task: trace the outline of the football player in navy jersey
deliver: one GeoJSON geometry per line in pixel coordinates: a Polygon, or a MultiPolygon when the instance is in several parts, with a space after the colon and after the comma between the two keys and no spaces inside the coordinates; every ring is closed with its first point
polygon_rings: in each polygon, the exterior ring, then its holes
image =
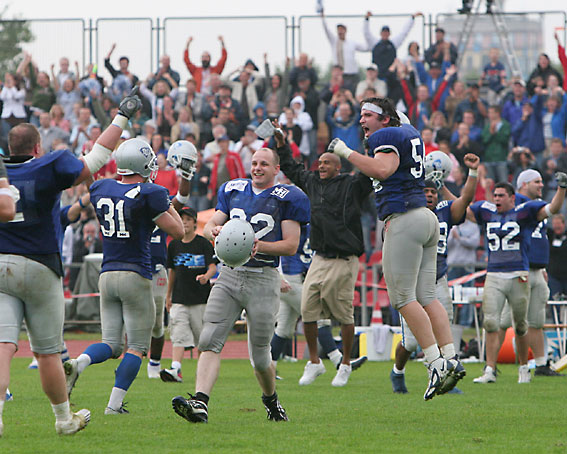
{"type": "Polygon", "coordinates": [[[277,325],[271,341],[271,355],[275,367],[280,356],[284,350],[288,341],[290,341],[294,334],[297,321],[301,314],[301,296],[303,283],[305,274],[309,268],[312,257],[312,251],[309,245],[309,223],[301,227],[301,235],[298,250],[293,256],[286,256],[281,258],[281,270],[283,274],[280,302],[277,317],[277,325]]]}
{"type": "MultiPolygon", "coordinates": [[[[528,256],[530,269],[528,278],[530,286],[530,299],[528,307],[528,336],[529,346],[533,351],[536,366],[534,376],[562,376],[550,367],[546,357],[545,350],[543,326],[545,322],[547,304],[550,292],[547,282],[547,274],[545,269],[548,264],[550,249],[547,234],[547,219],[544,219],[533,231],[528,256]]],[[[518,174],[516,186],[516,205],[532,200],[538,200],[542,198],[543,181],[540,173],[532,169],[528,169],[518,174]]],[[[509,305],[506,305],[501,318],[500,331],[500,345],[504,340],[506,329],[511,326],[511,316],[509,305]]]]}
{"type": "Polygon", "coordinates": [[[237,179],[226,182],[219,189],[216,211],[204,228],[204,236],[211,240],[215,238],[229,219],[238,218],[245,219],[253,226],[256,238],[252,257],[245,265],[234,269],[223,266],[207,302],[199,344],[200,355],[197,368],[195,394],[189,400],[180,395],[173,399],[172,404],[176,413],[191,422],[207,422],[209,397],[218,376],[220,368],[220,354],[229,333],[244,308],[247,315],[250,354],[256,377],[263,392],[262,399],[270,421],[288,421],[287,414],[279,402],[275,387],[275,372],[270,353],[270,341],[273,336],[280,295],[279,256],[296,254],[299,245],[301,226],[309,221],[309,200],[297,187],[280,184],[274,185],[276,176],[280,170],[278,154],[269,148],[261,148],[253,154],[251,168],[251,179],[237,179]]]}
{"type": "Polygon", "coordinates": [[[106,179],[97,181],[90,186],[91,199],[101,226],[103,238],[103,257],[100,277],[102,342],[91,345],[77,358],[66,362],[67,387],[70,395],[78,377],[89,365],[120,357],[124,347],[124,331],[128,341],[128,348],[115,373],[115,382],[104,415],[128,413],[123,404],[124,396],[138,373],[143,356],[148,350],[156,314],[151,287],[152,273],[150,247],[150,238],[156,225],[166,233],[179,240],[183,235],[183,227],[179,215],[170,202],[167,189],[147,181],[157,169],[156,158],[150,146],[142,139],[129,139],[120,145],[115,154],[118,175],[122,175],[122,180],[106,179]]]}
{"type": "Polygon", "coordinates": [[[383,266],[390,302],[394,308],[400,311],[424,352],[429,374],[429,383],[424,396],[425,401],[448,391],[466,374],[456,355],[448,316],[446,310],[436,297],[435,287],[436,273],[436,255],[439,238],[439,223],[434,213],[426,207],[426,199],[424,193],[424,147],[419,132],[409,124],[402,124],[391,100],[387,98],[368,98],[362,101],[360,124],[367,140],[368,156],[350,150],[340,139],[334,139],[327,149],[348,160],[364,173],[373,179],[378,217],[385,222],[383,254],[383,266]]]}
{"type": "MultiPolygon", "coordinates": [[[[545,353],[543,326],[545,321],[547,303],[549,298],[549,288],[547,284],[547,275],[545,268],[549,261],[549,244],[547,236],[547,219],[543,219],[532,232],[530,245],[528,253],[529,267],[529,274],[528,279],[530,290],[527,319],[528,325],[528,343],[533,352],[536,365],[535,376],[558,376],[562,375],[550,368],[545,353]]],[[[516,193],[515,200],[516,206],[531,200],[541,200],[544,183],[540,173],[532,169],[527,169],[519,174],[516,181],[516,193]]],[[[499,345],[503,343],[507,329],[513,325],[509,303],[504,308],[501,316],[499,338],[499,345]]]]}
{"type": "Polygon", "coordinates": [[[57,433],[64,435],[72,434],[84,428],[90,420],[90,412],[85,409],[71,414],[65,383],[65,376],[60,358],[64,317],[64,303],[62,280],[63,271],[58,240],[60,194],[63,190],[84,181],[101,168],[107,161],[129,119],[142,106],[135,90],[121,102],[118,114],[96,142],[89,154],[78,159],[69,150],[59,150],[43,155],[39,133],[36,127],[26,123],[20,124],[11,129],[9,136],[10,157],[6,164],[9,180],[18,189],[20,196],[13,221],[0,226],[0,274],[5,277],[0,280],[0,380],[0,435],[3,429],[1,418],[6,387],[9,382],[10,361],[17,349],[18,335],[24,317],[30,338],[31,349],[38,361],[42,386],[52,405],[56,420],[55,427],[57,433]]]}
{"type": "MultiPolygon", "coordinates": [[[[439,221],[440,229],[439,242],[437,246],[437,260],[436,291],[437,297],[447,312],[450,322],[453,320],[453,306],[447,279],[447,241],[451,228],[464,222],[467,208],[474,198],[477,180],[477,171],[480,160],[476,155],[468,153],[464,157],[465,165],[470,169],[460,197],[456,198],[444,185],[441,189],[445,200],[438,201],[438,193],[437,184],[431,179],[426,179],[424,191],[427,203],[427,207],[435,213],[439,221]]],[[[417,348],[417,341],[402,317],[402,339],[397,346],[395,356],[395,363],[391,372],[390,377],[394,392],[403,394],[408,392],[405,383],[405,366],[411,355],[417,348]]]]}
{"type": "Polygon", "coordinates": [[[533,200],[515,206],[515,192],[513,186],[506,182],[496,184],[494,190],[494,203],[480,201],[470,206],[467,215],[468,219],[479,224],[484,231],[488,245],[488,263],[483,295],[484,328],[486,332],[486,365],[483,375],[474,379],[474,383],[493,383],[496,379],[496,361],[500,345],[498,332],[502,310],[507,299],[511,309],[515,327],[517,355],[520,366],[518,383],[530,383],[531,374],[527,364],[528,358],[528,330],[527,315],[530,291],[529,274],[529,260],[528,253],[530,246],[532,233],[539,223],[551,215],[559,212],[564,200],[567,186],[567,174],[557,172],[556,177],[559,186],[550,204],[540,200],[533,200]]]}

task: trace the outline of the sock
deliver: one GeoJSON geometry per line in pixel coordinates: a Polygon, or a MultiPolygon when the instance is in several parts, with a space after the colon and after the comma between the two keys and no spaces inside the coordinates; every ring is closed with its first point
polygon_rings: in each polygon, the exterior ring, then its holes
{"type": "Polygon", "coordinates": [[[151,338],[150,351],[149,356],[150,364],[158,363],[156,364],[159,365],[161,358],[163,349],[164,341],[164,335],[158,338],[154,337],[151,338]]]}
{"type": "Polygon", "coordinates": [[[454,343],[450,343],[445,345],[440,348],[441,353],[444,358],[453,358],[456,354],[455,350],[454,343]]]}
{"type": "Polygon", "coordinates": [[[341,363],[343,355],[341,353],[338,349],[336,349],[326,354],[335,366],[337,366],[341,363]]]}
{"type": "Polygon", "coordinates": [[[547,364],[546,357],[544,356],[540,357],[535,358],[535,362],[536,366],[544,366],[547,364]]]}
{"type": "Polygon", "coordinates": [[[4,401],[5,395],[4,398],[0,400],[0,423],[2,420],[3,410],[5,399],[4,401]]]}
{"type": "Polygon", "coordinates": [[[203,402],[208,405],[209,400],[209,396],[207,394],[200,392],[196,392],[195,396],[194,397],[195,399],[203,402]]]}
{"type": "Polygon", "coordinates": [[[278,360],[280,357],[284,349],[286,342],[287,339],[281,337],[276,334],[274,334],[271,341],[271,350],[272,360],[278,360]]]}
{"type": "Polygon", "coordinates": [[[111,347],[107,344],[103,343],[91,344],[78,358],[77,357],[79,374],[88,366],[91,364],[96,364],[104,362],[112,357],[112,351],[111,347]]]}
{"type": "Polygon", "coordinates": [[[397,369],[396,365],[394,364],[393,368],[393,372],[396,374],[401,375],[401,374],[405,374],[405,367],[402,369],[401,370],[397,369]]]}
{"type": "Polygon", "coordinates": [[[437,344],[432,344],[431,346],[424,348],[423,347],[423,351],[425,356],[425,362],[430,363],[441,356],[441,354],[437,344]]]}
{"type": "Polygon", "coordinates": [[[64,341],[63,345],[63,349],[61,352],[61,359],[63,363],[69,360],[70,358],[70,354],[69,356],[68,350],[64,341]]]}
{"type": "Polygon", "coordinates": [[[156,360],[150,359],[149,361],[149,365],[155,367],[159,367],[160,365],[160,360],[156,360]]]}
{"type": "Polygon", "coordinates": [[[486,365],[485,369],[485,373],[490,372],[494,373],[494,369],[490,366],[486,365]]]}
{"type": "Polygon", "coordinates": [[[72,414],[70,410],[69,400],[68,402],[68,400],[64,402],[59,404],[52,404],[52,408],[56,419],[56,421],[67,421],[72,418],[72,414]]]}
{"type": "Polygon", "coordinates": [[[172,369],[181,370],[181,363],[178,361],[172,361],[172,369]]]}
{"type": "MultiPolygon", "coordinates": [[[[136,377],[140,368],[141,362],[141,358],[135,355],[126,352],[115,373],[115,387],[124,390],[128,390],[130,386],[136,377]]],[[[111,406],[111,408],[116,408],[111,406]]]]}
{"type": "Polygon", "coordinates": [[[331,352],[337,349],[337,346],[332,334],[331,326],[324,326],[318,329],[318,340],[323,350],[327,355],[331,352]]]}
{"type": "Polygon", "coordinates": [[[276,402],[278,397],[277,394],[277,392],[274,392],[274,394],[270,396],[266,396],[265,394],[262,394],[262,399],[263,403],[267,406],[276,402]]]}
{"type": "Polygon", "coordinates": [[[117,410],[121,408],[123,402],[124,396],[125,396],[127,391],[126,390],[115,387],[113,387],[112,390],[109,400],[108,405],[106,405],[112,409],[117,410]]]}

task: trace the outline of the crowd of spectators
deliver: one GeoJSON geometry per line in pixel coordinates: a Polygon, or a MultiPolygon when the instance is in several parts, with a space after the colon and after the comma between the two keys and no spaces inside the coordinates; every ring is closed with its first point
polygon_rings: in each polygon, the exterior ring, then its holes
{"type": "MultiPolygon", "coordinates": [[[[555,190],[554,171],[567,171],[566,137],[567,127],[567,56],[556,34],[558,54],[563,70],[554,69],[547,54],[540,54],[536,67],[527,79],[508,77],[498,49],[486,49],[486,64],[478,81],[466,80],[455,65],[458,56],[455,45],[445,40],[445,31],[438,26],[435,30],[435,42],[422,52],[417,42],[407,43],[408,58],[399,58],[398,53],[420,12],[414,13],[391,37],[389,25],[383,25],[375,37],[369,23],[370,11],[362,24],[365,42],[350,41],[346,25],[340,24],[332,31],[321,11],[323,30],[332,51],[332,67],[328,78],[316,70],[312,56],[301,53],[295,61],[284,61],[279,71],[274,71],[275,64],[266,53],[260,69],[250,58],[234,71],[226,67],[229,51],[219,35],[220,57],[216,62],[206,50],[199,56],[191,51],[192,37],[188,38],[183,54],[185,68],[171,68],[169,55],[162,55],[157,72],[139,78],[130,71],[128,56],[119,56],[116,68],[111,61],[116,45],[112,45],[103,63],[107,71],[104,78],[96,64],[88,64],[84,71],[64,57],[59,60],[59,68],[38,68],[32,55],[26,53],[15,73],[6,73],[0,90],[1,112],[0,149],[7,155],[6,137],[10,127],[27,120],[39,128],[45,152],[68,147],[77,156],[87,152],[116,113],[118,101],[135,86],[139,84],[144,106],[122,138],[139,137],[149,142],[159,158],[158,182],[175,194],[177,190],[177,177],[165,160],[170,143],[180,139],[190,140],[201,153],[191,189],[192,203],[198,211],[213,208],[217,189],[227,180],[249,175],[250,159],[255,150],[265,145],[254,130],[265,118],[278,119],[284,130],[295,157],[309,169],[316,169],[318,157],[332,139],[339,136],[350,148],[363,152],[362,132],[359,124],[361,99],[373,96],[388,96],[423,134],[427,154],[439,149],[451,158],[454,167],[447,184],[457,194],[466,179],[466,168],[462,166],[465,153],[473,152],[481,158],[477,198],[490,198],[492,185],[499,181],[515,181],[515,175],[527,168],[539,169],[544,179],[544,198],[548,200],[555,190]],[[366,52],[368,64],[360,69],[354,58],[356,52],[366,52]]],[[[111,161],[98,175],[116,178],[116,166],[111,161]]],[[[343,162],[343,172],[352,170],[347,161],[343,162]]]]}

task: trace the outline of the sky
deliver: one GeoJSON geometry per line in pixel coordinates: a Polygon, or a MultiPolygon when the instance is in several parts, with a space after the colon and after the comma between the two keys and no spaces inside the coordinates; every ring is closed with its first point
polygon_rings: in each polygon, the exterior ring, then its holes
{"type": "MultiPolygon", "coordinates": [[[[46,69],[62,55],[86,64],[91,58],[102,67],[103,58],[113,42],[118,43],[113,59],[116,65],[119,55],[129,55],[132,69],[142,79],[156,66],[157,36],[150,29],[150,22],[146,20],[114,21],[106,18],[148,18],[159,19],[165,29],[160,35],[160,49],[171,55],[172,66],[182,73],[182,80],[186,79],[187,71],[181,59],[187,37],[194,36],[190,53],[197,62],[203,49],[210,51],[213,62],[221,55],[217,38],[222,34],[225,38],[229,56],[225,71],[235,69],[250,57],[261,67],[265,51],[273,69],[283,64],[286,55],[292,56],[291,32],[286,32],[286,19],[289,28],[292,16],[302,24],[294,48],[295,52],[304,51],[315,58],[315,64],[325,67],[330,62],[330,48],[326,41],[319,17],[302,17],[315,15],[316,0],[288,0],[284,1],[260,0],[231,0],[197,1],[161,0],[121,1],[99,0],[86,2],[73,0],[54,0],[50,2],[43,0],[7,0],[8,9],[5,18],[18,17],[30,19],[76,18],[85,20],[86,26],[91,18],[99,33],[92,33],[93,46],[89,46],[89,35],[82,36],[82,21],[54,22],[41,21],[34,24],[35,43],[26,49],[32,52],[42,69],[46,69]],[[271,19],[243,18],[252,16],[276,16],[271,19]],[[237,16],[242,19],[229,19],[225,16],[237,16]]],[[[401,2],[384,2],[324,0],[325,11],[332,29],[339,21],[347,24],[349,38],[362,42],[362,17],[370,8],[374,15],[370,22],[372,31],[378,36],[381,25],[388,23],[394,35],[411,13],[422,10],[427,21],[430,14],[434,22],[438,13],[453,13],[462,3],[458,0],[437,0],[431,3],[420,0],[405,0],[401,2]]],[[[548,0],[540,3],[524,0],[507,0],[504,9],[509,12],[536,11],[538,6],[545,4],[545,11],[565,11],[565,0],[548,0]]],[[[544,50],[556,61],[557,54],[553,39],[553,27],[564,25],[562,14],[551,14],[545,21],[544,50]]],[[[425,32],[424,19],[419,19],[402,47],[402,58],[409,41],[423,42],[425,32]]],[[[369,54],[360,54],[356,57],[361,65],[367,64],[370,58],[369,54]]]]}

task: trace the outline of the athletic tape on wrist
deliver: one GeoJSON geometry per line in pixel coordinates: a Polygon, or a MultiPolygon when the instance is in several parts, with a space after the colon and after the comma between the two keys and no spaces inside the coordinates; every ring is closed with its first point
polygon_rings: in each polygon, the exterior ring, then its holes
{"type": "Polygon", "coordinates": [[[16,198],[14,193],[11,189],[7,188],[0,188],[0,195],[4,195],[9,196],[15,201],[16,201],[16,198]]]}
{"type": "Polygon", "coordinates": [[[478,170],[476,169],[470,169],[469,172],[469,176],[472,177],[478,177],[478,170]]]}
{"type": "Polygon", "coordinates": [[[553,213],[551,211],[551,206],[550,204],[546,204],[544,208],[546,213],[548,217],[552,217],[553,215],[553,213]]]}
{"type": "Polygon", "coordinates": [[[181,204],[185,205],[188,201],[190,199],[190,195],[183,196],[178,192],[176,196],[176,198],[181,204]]]}
{"type": "Polygon", "coordinates": [[[113,151],[103,146],[98,143],[95,143],[91,151],[87,155],[82,158],[89,169],[93,176],[102,166],[106,164],[112,152],[113,151]]]}
{"type": "Polygon", "coordinates": [[[128,124],[128,118],[120,114],[117,114],[114,118],[111,124],[118,127],[125,130],[128,124]]]}

